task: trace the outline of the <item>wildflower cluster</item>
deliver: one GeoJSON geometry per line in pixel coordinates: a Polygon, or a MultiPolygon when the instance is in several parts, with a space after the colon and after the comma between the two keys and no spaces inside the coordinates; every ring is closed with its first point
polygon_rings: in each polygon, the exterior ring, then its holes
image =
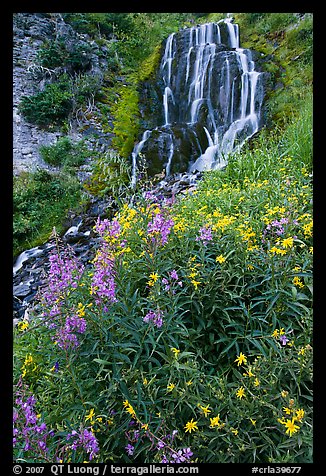
{"type": "Polygon", "coordinates": [[[33,391],[44,413],[35,420],[36,404],[30,399],[26,418],[24,400],[15,407],[15,456],[20,459],[26,446],[29,458],[37,453],[40,459],[99,460],[175,463],[197,462],[275,462],[292,457],[294,462],[310,459],[312,374],[312,242],[311,204],[305,177],[294,163],[287,161],[288,178],[280,171],[276,154],[266,170],[266,158],[258,155],[249,163],[257,169],[250,178],[246,174],[246,161],[231,164],[225,171],[208,171],[195,189],[169,204],[152,193],[123,205],[112,218],[98,219],[94,228],[99,237],[95,258],[86,270],[68,250],[58,250],[51,258],[48,287],[41,298],[42,319],[15,330],[15,378],[33,384],[33,391]],[[61,428],[52,438],[47,427],[61,428]]]}
{"type": "Polygon", "coordinates": [[[68,433],[66,439],[69,443],[66,447],[66,451],[72,450],[73,451],[80,449],[85,452],[89,455],[89,460],[92,461],[97,455],[99,451],[99,447],[98,442],[94,434],[91,429],[84,428],[86,429],[81,429],[78,433],[75,429],[70,433],[68,433]]]}
{"type": "Polygon", "coordinates": [[[81,334],[85,333],[87,324],[85,319],[72,309],[70,313],[65,313],[65,308],[66,302],[72,291],[77,289],[82,275],[84,271],[84,266],[77,258],[70,249],[56,251],[49,257],[50,265],[47,287],[41,299],[43,310],[43,318],[48,328],[56,330],[55,334],[52,338],[60,348],[68,349],[77,347],[79,343],[76,333],[81,334]]]}
{"type": "Polygon", "coordinates": [[[47,425],[41,420],[41,415],[37,413],[35,408],[36,404],[36,399],[33,394],[28,394],[27,387],[23,387],[21,383],[16,391],[15,406],[13,412],[13,447],[19,447],[23,453],[29,452],[33,453],[36,458],[45,459],[48,452],[48,445],[47,441],[49,436],[52,436],[52,432],[47,429],[47,425]]]}
{"type": "Polygon", "coordinates": [[[49,429],[44,421],[42,421],[42,415],[36,411],[37,401],[34,395],[30,391],[28,387],[19,382],[15,389],[15,406],[13,412],[13,444],[14,448],[18,448],[20,452],[25,458],[33,457],[33,461],[35,460],[51,462],[52,461],[62,462],[65,460],[71,461],[74,459],[73,454],[79,453],[88,455],[90,460],[97,456],[99,449],[98,442],[92,431],[86,428],[82,429],[78,432],[74,430],[56,443],[57,437],[56,433],[53,429],[49,429]]]}
{"type": "Polygon", "coordinates": [[[163,323],[163,312],[159,309],[155,311],[151,310],[144,316],[143,321],[146,323],[153,323],[153,325],[159,328],[162,327],[163,323]]]}
{"type": "Polygon", "coordinates": [[[154,244],[158,245],[164,245],[168,242],[168,237],[174,224],[173,220],[164,216],[161,211],[160,212],[154,215],[154,216],[148,224],[147,229],[148,234],[154,244]]]}
{"type": "Polygon", "coordinates": [[[294,406],[294,400],[290,398],[288,407],[283,407],[283,411],[287,417],[283,416],[277,419],[278,422],[282,424],[285,428],[285,433],[290,437],[296,433],[300,430],[300,426],[303,422],[304,417],[305,413],[304,409],[301,408],[297,409],[294,406]]]}
{"type": "Polygon", "coordinates": [[[173,430],[171,434],[162,434],[159,436],[155,435],[150,429],[148,423],[143,423],[138,417],[133,407],[128,400],[123,402],[124,409],[132,418],[129,425],[137,424],[140,429],[133,429],[126,432],[126,436],[128,440],[128,444],[125,446],[125,450],[129,457],[134,454],[136,444],[138,445],[144,442],[144,440],[149,440],[150,444],[151,444],[150,449],[153,453],[153,458],[162,463],[185,463],[190,462],[190,458],[194,455],[189,447],[180,449],[175,449],[173,448],[178,430],[173,430]]]}

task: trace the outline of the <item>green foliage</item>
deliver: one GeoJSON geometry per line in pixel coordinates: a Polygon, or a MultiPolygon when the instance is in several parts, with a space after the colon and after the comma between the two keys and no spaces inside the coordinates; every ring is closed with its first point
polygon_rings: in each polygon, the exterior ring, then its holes
{"type": "MultiPolygon", "coordinates": [[[[272,133],[266,128],[230,160],[226,169],[206,172],[198,187],[174,202],[159,202],[149,194],[147,199],[133,197],[132,203],[122,205],[111,222],[99,222],[97,228],[100,237],[96,257],[90,268],[75,275],[73,286],[65,277],[69,266],[62,265],[62,280],[53,301],[60,309],[52,308],[48,293],[42,296],[30,323],[22,322],[14,332],[14,371],[15,391],[24,381],[36,397],[40,418],[55,435],[48,437],[49,452],[24,451],[23,437],[14,451],[14,457],[32,461],[85,461],[90,453],[74,453],[69,447],[72,432],[83,428],[92,429],[99,443],[99,452],[94,462],[153,463],[176,458],[178,449],[192,448],[191,462],[244,463],[312,463],[312,266],[313,254],[312,231],[312,101],[310,80],[311,65],[307,54],[290,63],[295,51],[293,37],[302,40],[300,52],[312,41],[307,18],[295,28],[287,30],[292,14],[234,14],[253,28],[246,39],[265,51],[274,52],[277,65],[284,64],[284,82],[288,87],[270,97],[269,107],[276,106],[279,125],[272,133]],[[66,348],[61,346],[63,332],[71,327],[72,318],[80,325],[85,318],[86,329],[74,332],[79,345],[69,347],[73,335],[68,333],[66,348]],[[161,327],[147,317],[150,312],[161,313],[163,320],[161,327]],[[277,35],[273,28],[281,28],[285,35],[277,35]],[[162,236],[168,227],[170,232],[163,243],[162,236]],[[208,230],[212,237],[206,241],[202,238],[208,230]],[[286,38],[292,39],[288,48],[286,38]]],[[[136,71],[126,86],[119,89],[120,100],[115,109],[116,147],[126,155],[108,154],[95,160],[90,189],[93,193],[123,196],[128,175],[127,157],[137,134],[138,110],[137,80],[150,77],[156,54],[144,69],[144,78],[136,71]]],[[[142,57],[140,40],[124,32],[125,45],[135,45],[134,58],[129,50],[125,65],[140,64],[156,44],[158,28],[146,28],[159,20],[167,32],[173,23],[193,14],[152,14],[127,14],[134,24],[143,27],[142,39],[148,35],[151,46],[142,57]]],[[[40,213],[35,204],[43,197],[47,199],[53,178],[46,174],[36,183],[26,181],[15,184],[15,209],[20,209],[22,227],[27,211],[34,210],[33,220],[40,213]],[[28,201],[30,194],[39,198],[28,201]]]]}
{"type": "Polygon", "coordinates": [[[92,194],[96,196],[101,196],[108,195],[118,200],[120,200],[130,193],[130,166],[126,159],[122,158],[117,154],[111,151],[108,151],[103,155],[93,160],[91,177],[84,184],[85,189],[92,194]]]}
{"type": "Polygon", "coordinates": [[[120,88],[118,92],[119,97],[119,101],[112,106],[112,113],[114,117],[114,129],[113,127],[114,136],[111,144],[117,149],[119,154],[123,157],[126,158],[130,156],[132,150],[138,134],[139,128],[138,92],[135,84],[129,84],[128,86],[120,88]]]}
{"type": "MultiPolygon", "coordinates": [[[[297,145],[298,133],[309,143],[308,136],[311,132],[311,106],[300,110],[301,118],[273,136],[264,134],[235,157],[224,171],[207,172],[195,191],[175,201],[160,203],[150,195],[121,207],[112,221],[98,222],[99,246],[93,265],[83,273],[76,273],[73,284],[67,280],[67,267],[62,263],[63,274],[55,295],[41,295],[38,309],[29,324],[22,323],[15,332],[14,353],[15,382],[24,381],[36,397],[42,421],[56,433],[48,439],[48,459],[54,462],[59,450],[64,461],[89,457],[64,451],[68,434],[81,428],[92,429],[98,441],[99,451],[94,462],[154,463],[172,460],[179,450],[191,448],[191,462],[256,463],[312,463],[312,272],[311,147],[297,145]],[[86,329],[74,332],[79,345],[74,348],[69,332],[64,348],[62,341],[67,319],[85,320],[86,329]],[[36,317],[43,312],[54,326],[47,325],[36,317]],[[148,315],[162,316],[163,322],[157,325],[148,315]],[[204,241],[205,231],[210,230],[211,237],[204,241]]],[[[18,446],[14,454],[42,462],[44,455],[18,446]]],[[[51,293],[60,273],[56,271],[51,277],[51,293]]],[[[68,250],[61,250],[62,259],[68,250]]]]}
{"type": "Polygon", "coordinates": [[[80,186],[77,180],[70,175],[61,173],[60,175],[52,174],[44,170],[39,170],[34,173],[21,173],[18,177],[14,177],[13,188],[13,246],[14,256],[27,248],[44,243],[48,238],[51,233],[53,226],[57,226],[58,230],[61,230],[61,223],[66,217],[68,210],[78,205],[80,198],[80,186]]]}
{"type": "Polygon", "coordinates": [[[89,153],[86,147],[82,141],[74,144],[68,137],[61,137],[55,144],[48,146],[40,146],[40,154],[44,161],[51,165],[56,166],[68,166],[77,167],[83,164],[89,153]]]}
{"type": "Polygon", "coordinates": [[[32,96],[23,96],[19,107],[21,113],[25,116],[26,120],[39,126],[47,129],[50,126],[62,124],[72,109],[72,96],[66,78],[62,78],[60,81],[46,85],[44,90],[32,96]]]}
{"type": "Polygon", "coordinates": [[[63,17],[66,22],[72,25],[75,30],[80,33],[86,33],[93,37],[100,35],[109,36],[113,34],[118,36],[122,33],[127,32],[131,32],[133,29],[133,25],[128,13],[64,13],[63,17]]]}

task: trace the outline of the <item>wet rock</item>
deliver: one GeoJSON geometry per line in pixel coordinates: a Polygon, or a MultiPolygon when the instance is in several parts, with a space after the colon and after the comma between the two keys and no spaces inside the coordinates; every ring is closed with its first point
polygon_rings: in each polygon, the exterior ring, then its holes
{"type": "Polygon", "coordinates": [[[30,293],[31,289],[29,285],[23,283],[15,286],[13,286],[13,295],[17,297],[24,297],[28,295],[30,293]]]}

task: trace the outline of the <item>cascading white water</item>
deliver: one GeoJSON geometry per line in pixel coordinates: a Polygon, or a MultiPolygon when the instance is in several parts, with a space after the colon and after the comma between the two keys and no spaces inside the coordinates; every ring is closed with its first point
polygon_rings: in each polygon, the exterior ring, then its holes
{"type": "MultiPolygon", "coordinates": [[[[160,73],[163,85],[162,110],[163,122],[155,128],[155,139],[160,134],[164,135],[156,152],[165,168],[166,176],[170,176],[173,165],[174,156],[178,156],[180,143],[188,134],[192,141],[192,151],[197,150],[197,156],[188,157],[188,170],[192,172],[225,167],[228,155],[233,152],[259,129],[261,103],[263,96],[260,75],[255,69],[255,65],[250,50],[240,48],[239,27],[229,17],[216,23],[209,23],[183,30],[177,33],[172,33],[167,39],[160,67],[160,73]],[[199,127],[203,132],[198,136],[199,127]],[[258,89],[260,98],[256,98],[258,89]]],[[[136,145],[132,154],[133,169],[132,186],[136,184],[137,159],[143,147],[149,151],[152,140],[150,130],[146,130],[140,142],[136,145]]]]}
{"type": "Polygon", "coordinates": [[[13,274],[14,276],[21,267],[22,267],[24,262],[27,261],[33,257],[43,253],[43,249],[39,247],[35,247],[30,249],[23,252],[18,256],[14,266],[13,267],[13,274]]]}
{"type": "Polygon", "coordinates": [[[132,177],[131,186],[134,188],[136,186],[137,180],[137,158],[141,152],[142,149],[145,143],[150,135],[152,131],[148,130],[146,130],[143,134],[142,140],[136,145],[132,153],[132,177]]]}

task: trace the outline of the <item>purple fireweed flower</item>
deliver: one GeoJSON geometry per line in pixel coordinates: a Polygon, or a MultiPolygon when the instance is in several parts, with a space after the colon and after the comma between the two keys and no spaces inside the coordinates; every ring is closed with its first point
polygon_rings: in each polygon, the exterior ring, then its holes
{"type": "Polygon", "coordinates": [[[289,340],[285,335],[281,335],[279,338],[280,341],[283,346],[285,346],[289,340]]]}
{"type": "Polygon", "coordinates": [[[167,243],[168,239],[168,235],[169,235],[174,224],[173,220],[167,219],[160,213],[157,213],[153,218],[148,224],[147,229],[148,235],[151,237],[153,242],[159,244],[163,245],[167,243]]]}
{"type": "Polygon", "coordinates": [[[130,444],[128,444],[125,448],[126,451],[129,456],[133,455],[134,450],[134,446],[130,444]]]}
{"type": "Polygon", "coordinates": [[[156,327],[160,328],[163,324],[162,311],[160,310],[155,311],[151,310],[144,316],[143,321],[147,323],[148,323],[152,322],[156,327]]]}
{"type": "Polygon", "coordinates": [[[163,460],[162,458],[161,463],[169,463],[169,461],[166,456],[167,455],[163,455],[163,460]]]}
{"type": "Polygon", "coordinates": [[[94,261],[95,270],[92,279],[91,287],[92,294],[94,294],[101,299],[99,301],[104,298],[111,302],[116,302],[115,291],[115,283],[114,260],[110,251],[108,243],[103,243],[102,247],[97,253],[96,257],[94,261]]]}
{"type": "Polygon", "coordinates": [[[71,438],[75,438],[70,445],[69,443],[69,448],[75,451],[79,448],[85,451],[89,454],[89,458],[90,462],[94,457],[96,457],[99,451],[99,447],[98,442],[95,436],[91,430],[85,429],[79,433],[75,430],[72,431],[70,435],[69,433],[66,438],[67,441],[71,440],[71,438]]]}
{"type": "Polygon", "coordinates": [[[166,446],[164,442],[160,440],[157,445],[157,449],[161,449],[165,447],[166,446]]]}
{"type": "Polygon", "coordinates": [[[199,231],[199,236],[196,237],[196,241],[201,241],[205,246],[209,241],[213,241],[212,233],[212,229],[209,227],[203,226],[205,227],[200,228],[199,231]]]}
{"type": "Polygon", "coordinates": [[[172,458],[175,459],[170,462],[177,463],[181,463],[185,461],[186,461],[186,459],[183,455],[183,454],[182,450],[180,450],[176,453],[172,453],[172,458]]]}
{"type": "Polygon", "coordinates": [[[193,453],[189,447],[188,448],[184,448],[183,451],[183,455],[188,459],[190,459],[193,455],[193,453]]]}
{"type": "Polygon", "coordinates": [[[176,270],[172,270],[170,273],[170,277],[173,279],[178,280],[179,278],[177,273],[176,270]]]}
{"type": "Polygon", "coordinates": [[[102,222],[99,216],[94,227],[95,231],[103,238],[107,237],[118,238],[121,232],[121,228],[120,223],[116,220],[109,221],[108,219],[104,219],[102,222]]]}

